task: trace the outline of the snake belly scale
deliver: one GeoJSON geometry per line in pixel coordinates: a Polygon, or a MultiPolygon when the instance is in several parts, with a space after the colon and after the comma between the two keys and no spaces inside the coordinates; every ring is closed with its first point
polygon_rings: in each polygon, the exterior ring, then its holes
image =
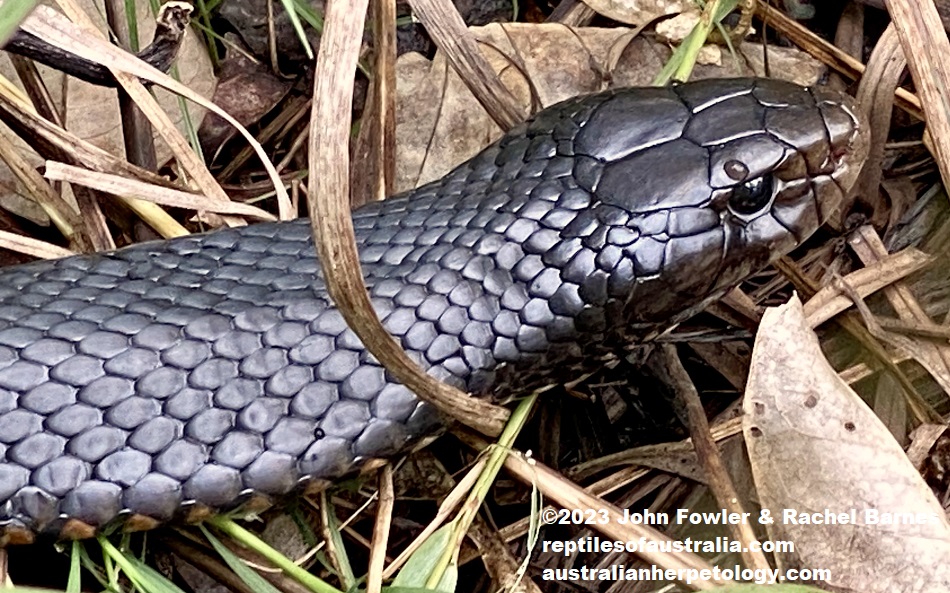
{"type": "MultiPolygon", "coordinates": [[[[373,305],[386,328],[429,373],[475,395],[491,396],[513,376],[526,383],[563,378],[565,365],[595,366],[593,352],[654,334],[697,311],[812,234],[852,185],[867,151],[867,132],[847,97],[766,79],[730,79],[689,83],[670,88],[619,89],[566,101],[543,111],[438,181],[353,212],[363,269],[373,305]]],[[[0,271],[0,524],[5,542],[27,541],[40,532],[67,537],[121,525],[157,525],[198,509],[229,510],[254,495],[275,497],[352,472],[366,459],[393,456],[441,425],[440,415],[391,378],[365,350],[327,297],[306,220],[248,226],[95,254],[27,264],[0,271]]]]}

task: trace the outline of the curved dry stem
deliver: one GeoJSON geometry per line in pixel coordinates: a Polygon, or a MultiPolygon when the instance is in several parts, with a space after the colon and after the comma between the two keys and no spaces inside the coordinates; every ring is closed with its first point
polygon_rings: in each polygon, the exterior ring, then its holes
{"type": "Polygon", "coordinates": [[[316,245],[329,294],[345,319],[370,353],[398,380],[424,400],[434,405],[445,414],[486,434],[499,435],[508,414],[505,409],[471,397],[459,390],[429,376],[418,367],[381,324],[369,299],[363,279],[349,204],[348,153],[353,85],[368,0],[357,0],[350,3],[334,0],[327,5],[325,26],[315,72],[314,105],[311,118],[308,165],[311,176],[309,211],[316,245]]]}
{"type": "MultiPolygon", "coordinates": [[[[895,90],[897,89],[907,64],[893,22],[885,30],[876,44],[868,60],[866,71],[860,81],[856,95],[859,107],[863,110],[870,124],[871,137],[869,154],[855,187],[848,199],[849,204],[856,199],[871,203],[876,202],[883,174],[886,142],[890,132],[895,90]]],[[[851,212],[851,206],[841,206],[840,212],[851,212]]],[[[844,228],[844,221],[839,221],[837,226],[844,228]]]]}

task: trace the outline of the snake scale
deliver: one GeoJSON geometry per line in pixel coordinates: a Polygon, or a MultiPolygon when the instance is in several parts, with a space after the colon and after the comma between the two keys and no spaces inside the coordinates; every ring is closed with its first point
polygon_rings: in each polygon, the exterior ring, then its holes
{"type": "MultiPolygon", "coordinates": [[[[366,205],[353,213],[365,279],[374,306],[385,327],[430,374],[478,396],[491,396],[517,382],[565,379],[566,368],[596,368],[599,352],[651,335],[696,312],[807,238],[836,207],[855,179],[867,152],[867,132],[848,97],[767,79],[722,79],[662,88],[619,89],[572,99],[544,110],[441,179],[388,200],[366,205]]],[[[0,270],[0,523],[5,543],[29,541],[39,533],[71,537],[113,527],[139,528],[235,507],[254,497],[278,497],[355,471],[365,460],[395,455],[442,424],[441,416],[392,379],[366,351],[328,298],[305,220],[248,226],[0,270]]]]}

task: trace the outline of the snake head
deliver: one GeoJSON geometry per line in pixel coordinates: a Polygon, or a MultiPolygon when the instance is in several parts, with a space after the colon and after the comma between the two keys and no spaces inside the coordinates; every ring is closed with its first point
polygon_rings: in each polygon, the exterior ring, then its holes
{"type": "Polygon", "coordinates": [[[575,140],[575,151],[591,163],[575,175],[579,185],[594,195],[599,209],[624,211],[623,228],[633,240],[623,247],[628,262],[617,264],[624,272],[614,271],[615,297],[625,293],[623,312],[632,323],[648,324],[685,318],[808,238],[839,206],[854,183],[868,150],[868,130],[850,98],[823,89],[807,89],[790,83],[764,79],[716,79],[629,93],[619,91],[593,109],[575,140]],[[635,126],[620,125],[633,114],[640,115],[635,126]]]}

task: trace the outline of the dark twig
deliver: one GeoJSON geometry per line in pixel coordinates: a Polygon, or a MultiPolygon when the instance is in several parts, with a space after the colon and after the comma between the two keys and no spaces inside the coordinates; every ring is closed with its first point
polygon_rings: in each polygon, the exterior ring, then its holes
{"type": "MultiPolygon", "coordinates": [[[[659,378],[672,387],[687,411],[690,435],[701,465],[705,472],[708,484],[717,501],[730,515],[734,513],[741,517],[745,515],[736,490],[727,472],[718,448],[712,437],[707,417],[698,393],[680,360],[675,346],[666,344],[656,349],[649,362],[651,369],[658,374],[659,378]]],[[[767,560],[762,552],[753,544],[757,539],[748,520],[728,525],[735,539],[743,542],[742,557],[746,566],[757,570],[770,568],[767,560]]]]}

